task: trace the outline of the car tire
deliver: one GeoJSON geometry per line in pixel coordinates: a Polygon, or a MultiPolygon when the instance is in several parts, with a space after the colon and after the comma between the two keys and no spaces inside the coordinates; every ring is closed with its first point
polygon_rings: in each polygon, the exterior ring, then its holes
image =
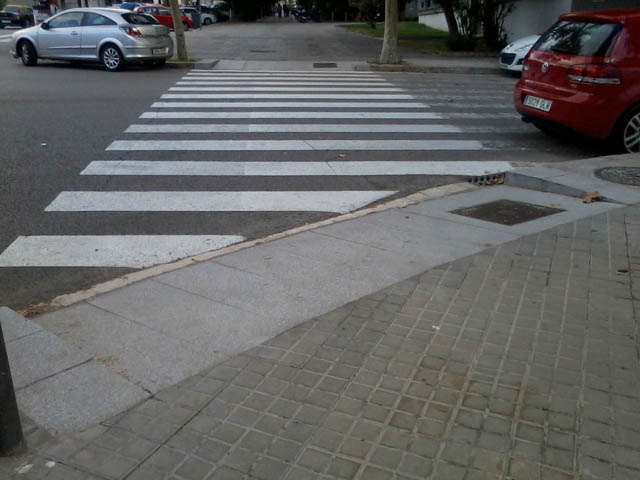
{"type": "Polygon", "coordinates": [[[19,45],[19,49],[22,62],[26,66],[35,66],[38,60],[38,56],[35,48],[30,41],[24,40],[19,45]]]}
{"type": "Polygon", "coordinates": [[[213,23],[211,19],[209,18],[205,18],[203,22],[204,25],[211,25],[213,23]]]}
{"type": "Polygon", "coordinates": [[[123,68],[124,64],[124,59],[122,54],[119,48],[112,44],[108,44],[103,46],[100,52],[100,60],[103,65],[107,71],[111,72],[115,72],[119,71],[123,68]]]}
{"type": "Polygon", "coordinates": [[[618,121],[614,129],[610,138],[610,142],[617,153],[636,153],[640,152],[640,104],[636,104],[625,112],[618,121]]]}

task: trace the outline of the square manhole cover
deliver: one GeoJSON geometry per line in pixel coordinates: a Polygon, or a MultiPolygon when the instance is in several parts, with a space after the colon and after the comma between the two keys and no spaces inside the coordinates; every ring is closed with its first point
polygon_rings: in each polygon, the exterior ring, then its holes
{"type": "Polygon", "coordinates": [[[329,63],[315,62],[317,63],[313,63],[313,67],[316,68],[337,68],[337,64],[335,63],[329,63]]]}
{"type": "Polygon", "coordinates": [[[477,219],[511,226],[565,211],[566,210],[521,202],[504,199],[474,206],[462,208],[451,212],[455,214],[477,219]]]}

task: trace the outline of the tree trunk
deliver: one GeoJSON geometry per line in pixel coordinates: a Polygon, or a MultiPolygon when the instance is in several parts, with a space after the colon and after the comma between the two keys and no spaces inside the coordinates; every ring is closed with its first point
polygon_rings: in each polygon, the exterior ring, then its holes
{"type": "Polygon", "coordinates": [[[188,57],[184,33],[184,27],[182,23],[182,14],[179,8],[177,0],[169,0],[172,16],[175,36],[176,38],[176,47],[178,60],[183,61],[187,61],[188,57]]]}
{"type": "Polygon", "coordinates": [[[447,23],[449,33],[453,36],[459,36],[459,31],[455,14],[454,10],[451,4],[444,4],[444,2],[440,4],[443,10],[444,15],[447,23]]]}
{"type": "Polygon", "coordinates": [[[397,39],[398,17],[398,0],[385,0],[385,26],[383,44],[379,62],[385,64],[399,63],[399,59],[397,49],[398,37],[397,39]]]}

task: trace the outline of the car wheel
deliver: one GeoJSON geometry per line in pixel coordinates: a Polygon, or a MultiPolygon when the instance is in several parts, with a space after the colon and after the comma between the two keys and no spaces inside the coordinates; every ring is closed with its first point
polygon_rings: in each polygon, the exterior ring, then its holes
{"type": "Polygon", "coordinates": [[[22,62],[26,66],[34,66],[37,64],[38,58],[37,52],[31,42],[24,40],[20,45],[20,53],[22,62]]]}
{"type": "Polygon", "coordinates": [[[100,59],[106,70],[111,72],[115,72],[121,70],[124,64],[124,60],[121,51],[114,45],[110,44],[105,46],[101,49],[100,55],[100,59]]]}
{"type": "Polygon", "coordinates": [[[613,132],[611,139],[613,146],[618,153],[636,153],[640,152],[640,105],[636,105],[623,114],[619,120],[613,132]]]}
{"type": "Polygon", "coordinates": [[[184,31],[188,31],[189,30],[189,26],[188,23],[184,22],[183,21],[184,31]]]}
{"type": "Polygon", "coordinates": [[[212,24],[212,20],[209,18],[205,18],[203,22],[204,25],[210,25],[212,24]]]}

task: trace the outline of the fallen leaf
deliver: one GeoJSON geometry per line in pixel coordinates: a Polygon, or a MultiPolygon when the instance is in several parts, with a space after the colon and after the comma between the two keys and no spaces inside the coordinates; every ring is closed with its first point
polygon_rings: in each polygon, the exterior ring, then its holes
{"type": "Polygon", "coordinates": [[[597,192],[589,192],[584,195],[583,199],[583,203],[592,203],[597,201],[601,201],[602,199],[601,195],[597,192]]]}
{"type": "Polygon", "coordinates": [[[344,158],[347,156],[344,154],[338,154],[338,158],[344,158]]]}

